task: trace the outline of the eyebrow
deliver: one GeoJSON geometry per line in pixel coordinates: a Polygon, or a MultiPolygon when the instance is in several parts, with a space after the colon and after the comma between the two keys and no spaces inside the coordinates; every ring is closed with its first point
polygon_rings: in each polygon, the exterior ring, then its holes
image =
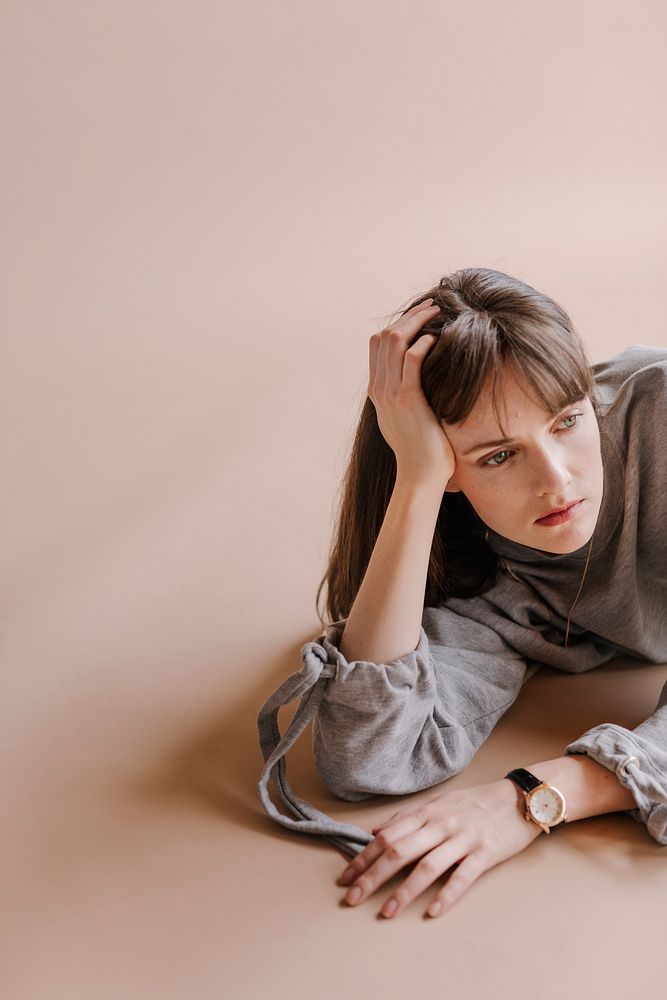
{"type": "MultiPolygon", "coordinates": [[[[479,450],[496,447],[500,445],[511,444],[518,440],[515,438],[505,438],[477,444],[464,452],[463,453],[464,457],[479,450]]],[[[574,403],[566,403],[555,415],[552,420],[559,416],[574,403]]]]}
{"type": "Polygon", "coordinates": [[[462,454],[465,456],[482,449],[495,447],[501,445],[513,443],[515,439],[510,439],[506,438],[504,439],[500,439],[493,441],[477,444],[462,454]]]}

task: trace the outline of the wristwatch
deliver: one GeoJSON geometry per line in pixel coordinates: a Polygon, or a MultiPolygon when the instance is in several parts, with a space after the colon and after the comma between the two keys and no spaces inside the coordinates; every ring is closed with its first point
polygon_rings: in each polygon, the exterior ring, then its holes
{"type": "Polygon", "coordinates": [[[525,820],[535,822],[547,835],[553,829],[565,823],[567,818],[567,810],[565,798],[559,790],[547,782],[541,781],[533,774],[525,768],[515,768],[504,776],[516,784],[524,794],[526,807],[525,820]]]}

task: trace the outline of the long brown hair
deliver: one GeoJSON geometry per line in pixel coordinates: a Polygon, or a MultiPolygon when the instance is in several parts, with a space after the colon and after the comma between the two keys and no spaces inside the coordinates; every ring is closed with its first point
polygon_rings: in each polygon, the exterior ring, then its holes
{"type": "MultiPolygon", "coordinates": [[[[599,403],[584,344],[564,309],[551,298],[512,276],[487,268],[464,268],[441,278],[438,284],[417,296],[395,318],[430,296],[441,310],[422,327],[409,345],[426,332],[439,336],[421,364],[421,380],[424,393],[435,414],[446,423],[455,424],[467,418],[490,376],[494,411],[501,427],[496,398],[496,381],[506,361],[516,366],[553,417],[565,406],[588,395],[598,417],[599,403]]],[[[380,431],[374,404],[368,395],[364,401],[342,485],[341,497],[327,567],[316,594],[316,609],[323,627],[327,624],[318,609],[322,587],[327,584],[327,612],[331,623],[347,618],[362,582],[392,494],[396,473],[395,455],[380,431]]],[[[429,556],[424,606],[439,606],[448,596],[472,597],[485,592],[498,580],[498,557],[485,540],[486,527],[462,492],[444,492],[429,556]]]]}

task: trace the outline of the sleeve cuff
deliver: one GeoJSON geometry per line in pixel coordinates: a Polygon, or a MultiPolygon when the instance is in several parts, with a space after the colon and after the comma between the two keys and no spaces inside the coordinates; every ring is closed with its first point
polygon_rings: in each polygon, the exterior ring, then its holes
{"type": "Polygon", "coordinates": [[[622,811],[634,818],[637,822],[645,824],[650,835],[663,846],[667,846],[667,752],[636,733],[616,724],[604,723],[589,730],[566,747],[565,754],[584,753],[615,773],[620,783],[631,791],[637,804],[636,808],[622,811]]]}

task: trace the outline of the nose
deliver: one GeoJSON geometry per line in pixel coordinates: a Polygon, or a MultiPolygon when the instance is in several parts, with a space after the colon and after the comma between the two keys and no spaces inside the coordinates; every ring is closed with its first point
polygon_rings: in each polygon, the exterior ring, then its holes
{"type": "Polygon", "coordinates": [[[565,499],[572,478],[566,465],[564,456],[554,446],[541,448],[536,455],[533,473],[535,495],[539,497],[550,496],[565,499]]]}

